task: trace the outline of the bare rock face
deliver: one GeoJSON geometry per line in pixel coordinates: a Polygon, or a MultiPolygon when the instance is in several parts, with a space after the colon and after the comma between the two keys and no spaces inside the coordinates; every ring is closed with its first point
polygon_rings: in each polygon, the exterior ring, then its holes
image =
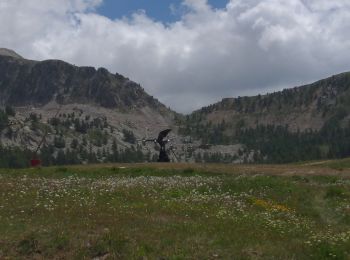
{"type": "Polygon", "coordinates": [[[152,147],[140,147],[142,139],[148,136],[156,137],[159,131],[165,128],[176,129],[175,120],[176,114],[156,99],[146,93],[140,85],[119,74],[113,74],[104,68],[84,67],[75,66],[63,61],[57,60],[34,61],[23,58],[13,51],[6,49],[0,49],[0,113],[5,127],[0,131],[0,145],[6,147],[17,147],[41,154],[45,165],[50,165],[63,154],[68,158],[77,158],[73,163],[98,162],[115,162],[122,159],[117,153],[123,154],[130,160],[143,161],[157,155],[157,151],[152,147]],[[13,112],[3,114],[9,106],[13,112]]]}
{"type": "Polygon", "coordinates": [[[12,50],[4,48],[0,48],[0,56],[7,56],[19,59],[24,59],[21,56],[12,50]]]}
{"type": "Polygon", "coordinates": [[[23,59],[13,51],[5,49],[0,49],[0,100],[2,104],[9,104],[13,106],[24,106],[28,105],[37,106],[42,106],[52,101],[56,101],[62,104],[74,103],[99,105],[108,108],[113,108],[124,109],[148,107],[166,112],[167,108],[157,100],[150,96],[137,84],[118,74],[112,74],[103,68],[96,69],[92,67],[78,67],[59,60],[33,61],[23,59]]]}
{"type": "Polygon", "coordinates": [[[104,68],[80,67],[58,60],[35,61],[24,59],[13,51],[6,49],[0,49],[0,109],[10,106],[15,108],[16,113],[9,113],[10,121],[14,122],[0,133],[0,141],[6,146],[26,147],[33,152],[44,137],[47,151],[41,152],[58,160],[58,152],[65,151],[70,157],[73,150],[80,162],[116,162],[116,147],[130,157],[133,152],[141,152],[149,158],[157,154],[156,148],[141,147],[140,140],[156,137],[160,130],[171,128],[173,142],[179,161],[239,162],[248,162],[266,158],[266,154],[260,154],[260,147],[250,148],[236,136],[240,131],[258,129],[259,126],[283,126],[290,132],[300,132],[320,131],[327,126],[338,125],[344,129],[350,126],[350,72],[341,74],[304,86],[288,89],[270,94],[249,97],[227,98],[217,103],[201,109],[185,117],[174,112],[145,92],[140,85],[119,74],[113,74],[104,68]],[[95,153],[98,159],[90,157],[95,153]]]}

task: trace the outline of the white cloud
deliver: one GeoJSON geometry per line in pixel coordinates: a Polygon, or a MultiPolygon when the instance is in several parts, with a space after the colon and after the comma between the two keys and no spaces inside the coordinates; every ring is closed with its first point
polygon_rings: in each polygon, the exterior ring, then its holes
{"type": "Polygon", "coordinates": [[[228,96],[235,96],[269,91],[308,82],[340,72],[350,70],[350,4],[348,0],[249,0],[231,0],[225,9],[212,9],[205,0],[184,0],[183,5],[186,11],[178,22],[166,25],[153,20],[143,12],[137,12],[132,17],[115,20],[111,20],[96,13],[93,9],[103,0],[0,0],[0,46],[14,49],[24,56],[33,59],[59,58],[80,65],[105,66],[112,72],[119,72],[142,84],[147,91],[178,111],[186,112],[228,96]]]}

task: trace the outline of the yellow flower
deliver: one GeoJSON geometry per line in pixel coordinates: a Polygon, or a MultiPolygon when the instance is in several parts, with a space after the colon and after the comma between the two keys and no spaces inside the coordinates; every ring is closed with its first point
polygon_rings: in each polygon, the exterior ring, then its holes
{"type": "Polygon", "coordinates": [[[263,208],[267,210],[275,210],[279,211],[288,212],[292,211],[289,207],[279,204],[271,202],[272,201],[266,201],[261,199],[255,198],[253,198],[253,204],[254,204],[263,208]]]}

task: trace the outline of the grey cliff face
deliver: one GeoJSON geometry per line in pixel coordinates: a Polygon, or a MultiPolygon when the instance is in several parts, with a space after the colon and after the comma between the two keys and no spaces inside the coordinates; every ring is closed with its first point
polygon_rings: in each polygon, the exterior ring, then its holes
{"type": "Polygon", "coordinates": [[[7,56],[19,59],[23,59],[23,57],[22,57],[18,54],[12,50],[5,48],[0,48],[0,55],[3,56],[7,56]]]}
{"type": "Polygon", "coordinates": [[[137,84],[118,74],[114,75],[103,68],[96,69],[92,67],[78,67],[59,60],[49,60],[40,62],[21,59],[12,55],[2,55],[0,51],[0,99],[2,104],[10,104],[14,106],[20,106],[31,105],[40,106],[46,104],[54,99],[60,103],[80,103],[84,104],[91,103],[99,105],[108,108],[117,108],[121,109],[138,108],[146,106],[165,109],[165,106],[152,97],[145,93],[143,89],[137,84]]]}

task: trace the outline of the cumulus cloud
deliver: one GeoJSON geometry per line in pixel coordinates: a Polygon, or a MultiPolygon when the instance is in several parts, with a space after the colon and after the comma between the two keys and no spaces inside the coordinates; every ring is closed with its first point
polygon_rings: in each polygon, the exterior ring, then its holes
{"type": "Polygon", "coordinates": [[[96,13],[95,9],[103,0],[0,0],[0,46],[14,49],[23,56],[34,59],[59,58],[78,65],[92,65],[98,67],[107,67],[110,71],[121,73],[142,84],[145,90],[176,110],[182,112],[187,112],[225,97],[263,93],[308,82],[350,69],[349,61],[350,57],[350,3],[346,0],[230,0],[224,9],[214,9],[204,0],[184,0],[182,4],[182,16],[179,21],[169,24],[165,24],[148,17],[145,12],[139,11],[128,17],[112,20],[96,13]]]}

